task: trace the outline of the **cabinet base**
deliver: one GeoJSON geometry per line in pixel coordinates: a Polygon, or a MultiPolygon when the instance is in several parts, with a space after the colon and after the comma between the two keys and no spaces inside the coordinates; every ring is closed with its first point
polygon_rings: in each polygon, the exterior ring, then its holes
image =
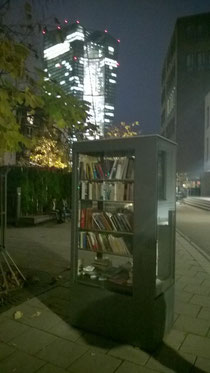
{"type": "Polygon", "coordinates": [[[104,289],[94,288],[89,288],[81,284],[72,284],[70,290],[71,303],[70,318],[71,325],[85,330],[111,339],[117,341],[137,346],[147,351],[154,351],[161,342],[166,332],[169,331],[173,321],[174,291],[172,286],[163,294],[151,302],[149,300],[142,304],[135,300],[133,296],[128,296],[121,294],[114,293],[104,289]]]}

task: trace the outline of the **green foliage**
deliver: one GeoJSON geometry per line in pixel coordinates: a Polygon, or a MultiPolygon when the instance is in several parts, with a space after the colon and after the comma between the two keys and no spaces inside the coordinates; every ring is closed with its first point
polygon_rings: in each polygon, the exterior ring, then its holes
{"type": "MultiPolygon", "coordinates": [[[[27,64],[28,58],[37,53],[28,42],[29,38],[29,32],[33,33],[35,29],[41,30],[40,24],[37,22],[36,28],[31,21],[32,15],[32,9],[30,3],[25,2],[25,24],[21,25],[22,29],[21,42],[18,42],[19,33],[15,34],[14,30],[3,23],[3,14],[6,7],[0,7],[0,155],[7,151],[16,151],[20,150],[24,147],[30,149],[34,144],[30,139],[25,136],[21,130],[21,127],[27,124],[27,115],[35,116],[36,120],[36,124],[40,130],[37,136],[49,135],[53,138],[55,128],[59,128],[66,132],[70,138],[72,135],[83,136],[88,131],[96,130],[92,126],[86,127],[85,124],[87,117],[87,106],[72,96],[65,93],[60,86],[48,79],[42,70],[38,70],[40,77],[38,81],[32,78],[33,74],[28,69],[30,64],[27,64]],[[26,36],[24,42],[24,31],[26,36]]],[[[59,21],[55,18],[55,22],[59,21]]],[[[6,1],[5,4],[10,3],[6,1]]],[[[32,69],[34,72],[34,65],[32,69]]]]}
{"type": "Polygon", "coordinates": [[[43,168],[29,167],[24,168],[18,167],[12,167],[8,175],[8,214],[10,218],[14,216],[16,205],[14,201],[16,195],[17,187],[21,187],[21,211],[22,215],[38,214],[48,212],[52,209],[52,201],[55,197],[57,201],[64,197],[70,206],[71,201],[71,173],[59,170],[43,168]]]}
{"type": "Polygon", "coordinates": [[[109,130],[106,135],[106,137],[129,137],[136,136],[140,135],[141,131],[139,127],[139,123],[140,122],[136,121],[135,122],[131,124],[127,124],[124,122],[120,122],[120,124],[118,125],[113,125],[109,130]]]}

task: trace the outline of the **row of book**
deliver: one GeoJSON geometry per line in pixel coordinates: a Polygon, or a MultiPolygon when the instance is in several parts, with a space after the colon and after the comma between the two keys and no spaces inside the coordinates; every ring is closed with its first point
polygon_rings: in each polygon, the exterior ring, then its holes
{"type": "Polygon", "coordinates": [[[130,256],[131,254],[130,249],[131,251],[131,242],[126,241],[126,239],[122,237],[117,237],[110,234],[106,235],[106,234],[90,232],[80,232],[79,239],[79,248],[81,249],[85,249],[90,250],[96,252],[102,252],[116,254],[124,256],[130,256]]]}
{"type": "Polygon", "coordinates": [[[134,179],[134,157],[125,157],[103,158],[100,160],[94,157],[82,156],[80,162],[80,180],[84,180],[86,179],[91,180],[100,179],[98,180],[111,179],[115,179],[119,180],[124,179],[134,179]]]}
{"type": "Polygon", "coordinates": [[[95,182],[81,181],[80,186],[80,199],[85,200],[93,200],[116,201],[133,201],[134,184],[129,182],[118,182],[114,183],[108,182],[107,181],[99,183],[95,182]]]}
{"type": "Polygon", "coordinates": [[[94,208],[82,208],[80,211],[80,217],[79,215],[80,223],[80,229],[94,229],[111,231],[132,232],[133,224],[133,214],[131,211],[125,210],[125,212],[117,212],[113,213],[105,211],[99,211],[94,208]]]}

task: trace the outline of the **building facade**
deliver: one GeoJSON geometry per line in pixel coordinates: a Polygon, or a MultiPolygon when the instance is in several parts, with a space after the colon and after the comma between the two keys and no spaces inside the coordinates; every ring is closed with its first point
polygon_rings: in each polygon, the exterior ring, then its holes
{"type": "Polygon", "coordinates": [[[180,18],[177,20],[164,62],[162,72],[161,95],[161,134],[177,142],[177,173],[186,174],[188,178],[195,180],[200,178],[203,172],[204,164],[204,101],[206,95],[210,88],[210,13],[206,13],[180,18]]]}
{"type": "Polygon", "coordinates": [[[71,94],[79,99],[86,101],[89,105],[89,117],[91,122],[99,126],[101,134],[105,133],[113,123],[114,119],[116,90],[118,62],[117,63],[119,41],[108,34],[107,29],[103,32],[99,31],[88,31],[77,22],[69,25],[62,28],[58,25],[57,30],[51,31],[43,30],[44,38],[44,54],[45,70],[48,74],[49,78],[56,80],[61,85],[65,92],[71,94]]]}

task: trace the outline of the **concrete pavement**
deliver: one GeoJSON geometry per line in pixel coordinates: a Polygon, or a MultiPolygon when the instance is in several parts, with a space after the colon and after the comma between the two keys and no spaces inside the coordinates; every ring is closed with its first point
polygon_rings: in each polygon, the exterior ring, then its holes
{"type": "MultiPolygon", "coordinates": [[[[193,372],[210,372],[210,266],[206,259],[181,235],[177,233],[176,268],[176,291],[174,324],[172,329],[165,339],[161,347],[154,354],[150,355],[138,348],[128,345],[124,345],[92,335],[71,327],[68,320],[68,308],[70,304],[69,283],[68,277],[69,271],[64,271],[61,280],[56,282],[43,292],[34,296],[26,292],[25,300],[16,305],[2,309],[0,316],[0,373],[31,373],[35,372],[42,373],[118,373],[193,372]],[[19,319],[14,319],[14,315],[20,315],[19,319]]],[[[62,258],[57,269],[65,269],[68,264],[67,253],[62,250],[55,255],[62,258]]],[[[54,238],[60,241],[62,247],[62,230],[68,230],[68,224],[56,226],[57,234],[54,238]]],[[[54,266],[52,273],[57,273],[54,266]]],[[[47,259],[45,255],[45,262],[47,265],[47,259]]],[[[48,242],[46,235],[44,240],[48,242]]]]}

